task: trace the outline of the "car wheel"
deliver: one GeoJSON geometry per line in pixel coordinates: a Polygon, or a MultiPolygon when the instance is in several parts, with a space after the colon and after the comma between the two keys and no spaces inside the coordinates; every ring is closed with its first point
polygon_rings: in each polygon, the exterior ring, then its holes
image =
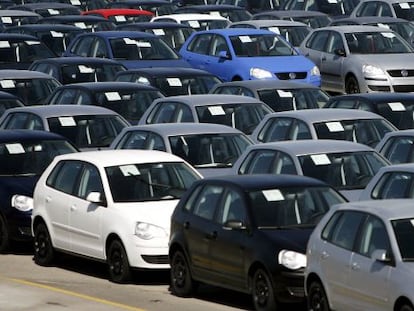
{"type": "Polygon", "coordinates": [[[192,295],[196,289],[197,284],[192,278],[190,269],[186,259],[184,255],[181,251],[177,251],[172,255],[170,275],[171,273],[171,290],[174,295],[181,297],[187,297],[192,295]]]}
{"type": "Polygon", "coordinates": [[[10,244],[9,232],[8,231],[7,224],[3,216],[0,215],[0,253],[4,252],[5,251],[9,248],[10,244]]]}
{"type": "Polygon", "coordinates": [[[121,242],[119,240],[115,240],[111,242],[111,243],[108,249],[107,258],[107,263],[109,268],[109,272],[110,280],[116,283],[124,283],[128,282],[131,278],[131,270],[125,249],[121,242]]]}
{"type": "Polygon", "coordinates": [[[399,311],[412,311],[414,310],[412,305],[410,304],[404,303],[406,304],[404,304],[400,307],[399,311]]]}
{"type": "Polygon", "coordinates": [[[51,240],[50,235],[46,226],[44,223],[40,223],[35,227],[34,232],[34,260],[38,265],[45,266],[49,266],[53,261],[55,257],[55,251],[52,244],[51,240]]]}
{"type": "Polygon", "coordinates": [[[272,283],[269,276],[263,269],[259,268],[255,272],[253,276],[252,285],[252,296],[254,305],[256,310],[260,311],[277,310],[276,300],[274,294],[272,283]]]}
{"type": "Polygon", "coordinates": [[[309,288],[308,299],[308,310],[313,311],[328,311],[330,310],[328,300],[324,289],[322,285],[319,281],[316,281],[312,282],[309,288]]]}
{"type": "Polygon", "coordinates": [[[358,82],[356,78],[355,77],[351,75],[346,79],[345,88],[346,93],[349,94],[360,93],[360,90],[358,82]]]}

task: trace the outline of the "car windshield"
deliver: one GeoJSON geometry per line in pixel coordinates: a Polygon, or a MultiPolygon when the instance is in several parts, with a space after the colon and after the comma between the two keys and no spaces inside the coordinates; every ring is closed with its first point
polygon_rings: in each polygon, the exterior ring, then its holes
{"type": "Polygon", "coordinates": [[[0,18],[2,26],[6,28],[12,26],[18,26],[24,24],[36,24],[39,19],[40,21],[41,17],[37,16],[1,16],[0,18]]]}
{"type": "Polygon", "coordinates": [[[302,155],[298,157],[302,169],[303,175],[315,178],[324,181],[338,190],[363,189],[380,168],[389,164],[374,151],[354,151],[356,152],[334,153],[326,153],[302,155]]]}
{"type": "Polygon", "coordinates": [[[330,187],[318,187],[303,187],[281,188],[252,191],[248,193],[250,198],[251,212],[257,227],[262,229],[269,228],[276,228],[291,227],[300,225],[309,226],[314,226],[318,223],[320,219],[329,209],[334,204],[344,203],[346,200],[330,187]]]}
{"type": "Polygon", "coordinates": [[[229,24],[229,21],[225,20],[187,20],[180,22],[183,24],[189,26],[193,28],[197,31],[207,30],[216,29],[222,29],[226,28],[229,24]]]}
{"type": "Polygon", "coordinates": [[[267,27],[267,30],[274,32],[281,35],[283,37],[294,46],[299,46],[310,31],[310,28],[305,26],[298,26],[290,27],[280,26],[274,27],[267,27]]]}
{"type": "Polygon", "coordinates": [[[288,56],[297,55],[297,53],[287,42],[276,35],[268,34],[270,35],[246,35],[230,36],[230,40],[232,44],[234,52],[237,57],[257,57],[280,56],[288,56]]]}
{"type": "Polygon", "coordinates": [[[371,147],[375,147],[385,134],[394,130],[391,124],[382,119],[358,119],[354,120],[342,120],[314,123],[314,127],[317,134],[318,139],[327,139],[344,140],[356,142],[367,145],[371,147]]]}
{"type": "Polygon", "coordinates": [[[211,123],[227,125],[238,129],[248,135],[252,133],[254,129],[266,115],[273,111],[263,104],[253,104],[245,103],[237,104],[236,104],[201,106],[196,107],[196,111],[198,116],[199,122],[204,123],[211,123]]]}
{"type": "Polygon", "coordinates": [[[48,122],[50,131],[57,133],[67,138],[75,145],[79,148],[93,148],[108,147],[112,141],[127,124],[118,115],[82,115],[78,116],[65,116],[48,118],[48,122]]]}
{"type": "Polygon", "coordinates": [[[162,93],[166,96],[184,95],[201,94],[207,94],[212,87],[216,84],[221,82],[217,77],[211,76],[197,76],[195,75],[191,77],[168,77],[156,78],[154,86],[161,90],[162,93]]]}
{"type": "Polygon", "coordinates": [[[414,13],[413,15],[414,9],[414,2],[410,1],[406,1],[408,2],[399,2],[392,4],[392,6],[395,12],[396,16],[396,17],[412,21],[414,18],[414,13]]]}
{"type": "Polygon", "coordinates": [[[392,220],[391,222],[394,232],[398,245],[402,260],[405,261],[414,261],[414,218],[407,218],[403,219],[392,220]]]}
{"type": "Polygon", "coordinates": [[[187,164],[179,162],[168,162],[164,163],[156,163],[134,164],[134,163],[118,166],[113,166],[105,168],[106,173],[114,202],[130,202],[151,201],[179,199],[183,194],[191,185],[195,181],[199,178],[187,164]]]}
{"type": "Polygon", "coordinates": [[[274,89],[269,89],[267,90],[258,90],[259,99],[265,103],[275,111],[283,111],[305,109],[321,108],[329,101],[329,96],[325,93],[319,89],[286,89],[282,90],[274,89]]]}
{"type": "Polygon", "coordinates": [[[409,42],[411,42],[409,40],[413,38],[414,32],[414,25],[410,22],[397,22],[393,23],[372,23],[372,25],[373,25],[390,29],[394,31],[404,38],[409,42]]]}
{"type": "Polygon", "coordinates": [[[29,141],[20,141],[4,143],[0,144],[0,175],[11,175],[15,176],[24,175],[40,175],[51,162],[55,156],[62,154],[77,152],[77,151],[70,143],[65,140],[48,140],[40,141],[33,140],[29,141]]]}
{"type": "Polygon", "coordinates": [[[55,57],[56,55],[50,50],[42,43],[36,39],[37,40],[28,40],[16,42],[5,40],[0,41],[0,68],[6,64],[13,63],[29,63],[35,60],[55,57]]]}
{"type": "Polygon", "coordinates": [[[232,167],[234,163],[244,150],[251,144],[245,136],[240,134],[198,134],[196,135],[182,135],[169,137],[172,153],[182,158],[197,168],[220,167],[232,167]]]}
{"type": "Polygon", "coordinates": [[[62,77],[62,84],[66,84],[84,82],[115,81],[115,76],[118,72],[125,71],[125,69],[122,65],[118,65],[89,64],[67,64],[62,67],[61,71],[62,77]]]}
{"type": "Polygon", "coordinates": [[[111,21],[116,24],[130,23],[143,22],[148,22],[151,20],[152,16],[153,15],[148,15],[144,14],[140,15],[133,15],[124,14],[120,15],[114,15],[108,16],[108,20],[111,21]]]}
{"type": "Polygon", "coordinates": [[[83,30],[67,32],[62,32],[51,29],[50,31],[46,31],[38,32],[37,35],[41,40],[44,43],[54,52],[59,56],[65,51],[71,40],[72,40],[79,34],[84,32],[83,30]]]}
{"type": "Polygon", "coordinates": [[[178,54],[166,43],[160,38],[126,38],[121,38],[111,39],[110,43],[113,54],[114,59],[121,60],[158,60],[179,59],[178,54]]]}
{"type": "Polygon", "coordinates": [[[395,33],[389,31],[385,30],[381,32],[366,32],[346,33],[345,36],[351,54],[380,54],[413,53],[412,48],[405,42],[398,37],[395,33]]]}

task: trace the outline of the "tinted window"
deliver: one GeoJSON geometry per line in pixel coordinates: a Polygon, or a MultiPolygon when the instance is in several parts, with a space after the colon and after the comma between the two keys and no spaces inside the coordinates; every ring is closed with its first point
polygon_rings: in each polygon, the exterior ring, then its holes
{"type": "Polygon", "coordinates": [[[224,190],[224,188],[220,186],[206,185],[200,193],[198,199],[194,204],[193,213],[198,216],[205,219],[209,220],[213,220],[214,214],[218,204],[221,196],[224,190]]]}
{"type": "Polygon", "coordinates": [[[390,138],[386,143],[382,149],[381,152],[390,162],[394,164],[405,163],[409,163],[414,161],[414,137],[408,137],[410,136],[404,137],[398,137],[390,138]]]}
{"type": "Polygon", "coordinates": [[[371,195],[372,199],[382,199],[405,198],[410,198],[414,197],[414,188],[413,190],[414,175],[413,173],[403,172],[391,172],[384,174],[373,189],[371,195]]]}
{"type": "Polygon", "coordinates": [[[77,186],[77,180],[83,164],[78,161],[63,161],[56,165],[47,179],[46,184],[51,187],[57,190],[64,192],[68,194],[75,195],[75,191],[77,186]]]}

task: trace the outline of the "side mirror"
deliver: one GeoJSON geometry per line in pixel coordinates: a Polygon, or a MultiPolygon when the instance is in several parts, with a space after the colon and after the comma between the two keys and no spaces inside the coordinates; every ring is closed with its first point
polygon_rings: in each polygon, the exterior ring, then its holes
{"type": "Polygon", "coordinates": [[[244,226],[242,221],[240,220],[229,220],[224,223],[224,229],[233,230],[238,230],[245,229],[245,226],[244,226]]]}
{"type": "Polygon", "coordinates": [[[375,260],[384,263],[389,263],[391,262],[391,258],[387,255],[387,251],[384,249],[377,249],[375,250],[374,250],[371,257],[375,260]]]}
{"type": "Polygon", "coordinates": [[[344,49],[342,48],[338,48],[340,49],[335,49],[334,51],[335,55],[341,56],[344,57],[346,56],[346,53],[344,49]]]}
{"type": "Polygon", "coordinates": [[[218,57],[222,60],[227,60],[232,58],[228,55],[227,51],[222,50],[224,51],[220,51],[218,55],[218,57]]]}
{"type": "Polygon", "coordinates": [[[86,200],[88,201],[95,204],[106,206],[106,203],[103,195],[99,192],[91,192],[87,195],[86,200]]]}

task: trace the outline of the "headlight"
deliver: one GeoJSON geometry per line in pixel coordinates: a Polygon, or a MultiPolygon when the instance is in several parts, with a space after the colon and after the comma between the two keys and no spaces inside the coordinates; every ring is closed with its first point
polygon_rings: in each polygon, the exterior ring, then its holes
{"type": "Polygon", "coordinates": [[[137,222],[135,228],[135,235],[136,235],[140,238],[145,240],[149,240],[155,238],[163,238],[168,236],[166,232],[163,228],[147,223],[141,222],[137,222]]]}
{"type": "Polygon", "coordinates": [[[311,75],[316,76],[320,76],[320,72],[319,68],[315,65],[311,70],[311,72],[310,70],[311,75]]]}
{"type": "Polygon", "coordinates": [[[15,208],[20,211],[26,212],[27,211],[31,211],[33,208],[33,199],[30,197],[29,197],[22,195],[13,195],[11,199],[11,206],[15,208]]]}
{"type": "Polygon", "coordinates": [[[293,251],[287,250],[283,250],[279,252],[278,257],[278,261],[279,263],[287,268],[292,270],[296,270],[303,267],[306,267],[306,255],[304,254],[293,251]]]}
{"type": "Polygon", "coordinates": [[[251,68],[250,71],[250,76],[254,78],[259,79],[272,78],[272,73],[266,70],[258,68],[251,68]]]}
{"type": "Polygon", "coordinates": [[[372,77],[377,77],[386,78],[386,74],[381,68],[371,65],[363,65],[362,68],[362,70],[365,76],[372,77]]]}

